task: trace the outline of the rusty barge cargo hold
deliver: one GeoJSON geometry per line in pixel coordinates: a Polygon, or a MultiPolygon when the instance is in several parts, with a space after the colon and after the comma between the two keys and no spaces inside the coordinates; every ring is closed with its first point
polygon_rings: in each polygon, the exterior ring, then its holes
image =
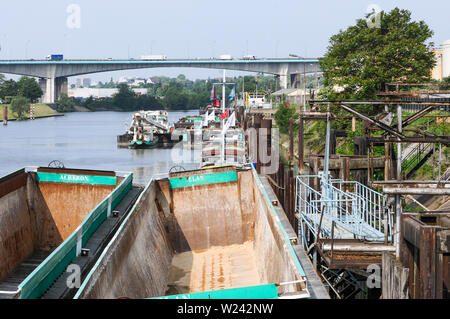
{"type": "Polygon", "coordinates": [[[0,179],[0,298],[19,298],[23,299],[36,298],[70,298],[75,292],[67,283],[69,264],[78,269],[83,275],[92,265],[136,200],[142,188],[132,186],[133,174],[108,171],[44,168],[32,168],[22,169],[0,179]]]}
{"type": "Polygon", "coordinates": [[[203,299],[218,298],[222,299],[257,298],[329,298],[305,253],[297,243],[297,238],[281,208],[273,200],[275,196],[260,179],[255,170],[249,167],[238,169],[232,166],[226,166],[189,171],[170,173],[169,178],[151,181],[142,192],[138,201],[83,282],[75,297],[80,299],[115,298],[152,298],[173,299],[182,298],[203,299]]]}

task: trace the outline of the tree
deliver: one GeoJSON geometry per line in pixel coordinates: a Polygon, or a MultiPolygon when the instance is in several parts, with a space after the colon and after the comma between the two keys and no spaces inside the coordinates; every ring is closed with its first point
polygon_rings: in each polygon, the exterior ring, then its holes
{"type": "Polygon", "coordinates": [[[21,96],[17,96],[12,99],[11,104],[11,108],[12,112],[16,113],[19,119],[23,119],[25,113],[29,112],[30,107],[30,103],[28,99],[25,97],[21,96]]]}
{"type": "Polygon", "coordinates": [[[0,86],[0,99],[4,100],[7,97],[13,97],[18,95],[18,87],[17,82],[16,82],[13,80],[6,80],[8,81],[4,81],[0,86]]]}
{"type": "Polygon", "coordinates": [[[43,95],[43,92],[41,88],[35,79],[26,76],[22,76],[17,83],[18,87],[18,94],[25,97],[29,99],[33,102],[39,98],[43,95]]]}
{"type": "Polygon", "coordinates": [[[73,112],[75,109],[75,103],[72,98],[69,98],[67,94],[63,93],[62,93],[59,98],[58,101],[58,106],[57,111],[60,112],[73,112]]]}
{"type": "Polygon", "coordinates": [[[365,19],[357,20],[356,25],[348,27],[345,31],[341,31],[330,38],[330,45],[326,54],[320,61],[321,68],[324,72],[324,84],[330,87],[339,86],[345,90],[337,95],[342,99],[376,99],[376,92],[384,90],[385,84],[398,81],[416,83],[430,80],[431,70],[435,64],[434,54],[431,50],[432,43],[427,44],[426,41],[432,37],[433,32],[424,21],[411,21],[411,13],[407,10],[402,10],[395,8],[389,13],[381,12],[380,27],[370,27],[365,19]]]}
{"type": "Polygon", "coordinates": [[[134,100],[135,94],[133,90],[131,90],[127,84],[119,84],[118,87],[119,91],[118,92],[113,98],[113,104],[117,107],[130,110],[134,109],[134,100]]]}
{"type": "Polygon", "coordinates": [[[281,104],[275,114],[275,119],[280,132],[280,133],[287,134],[289,131],[289,122],[291,118],[294,120],[294,128],[299,124],[295,124],[295,121],[298,117],[298,113],[295,112],[295,107],[292,107],[286,104],[285,105],[281,104]]]}

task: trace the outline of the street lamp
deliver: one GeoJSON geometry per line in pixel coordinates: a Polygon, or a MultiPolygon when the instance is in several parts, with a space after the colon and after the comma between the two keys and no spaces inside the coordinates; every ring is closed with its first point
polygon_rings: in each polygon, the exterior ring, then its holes
{"type": "Polygon", "coordinates": [[[29,58],[28,57],[28,46],[30,42],[30,40],[27,40],[25,47],[25,59],[29,58]]]}
{"type": "MultiPolygon", "coordinates": [[[[305,64],[303,64],[304,68],[303,79],[303,109],[305,113],[306,111],[306,68],[305,64]]],[[[303,59],[305,59],[295,54],[290,53],[289,56],[298,58],[303,59]]]]}

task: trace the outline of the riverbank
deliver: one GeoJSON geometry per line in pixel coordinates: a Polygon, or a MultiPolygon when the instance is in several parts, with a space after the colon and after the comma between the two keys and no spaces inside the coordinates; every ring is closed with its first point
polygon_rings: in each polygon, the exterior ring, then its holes
{"type": "MultiPolygon", "coordinates": [[[[34,107],[34,119],[43,118],[58,116],[64,116],[64,114],[56,111],[52,109],[52,108],[45,104],[32,104],[34,107]]],[[[0,116],[3,120],[3,109],[4,107],[8,107],[8,121],[13,121],[17,120],[17,114],[13,113],[11,109],[10,105],[0,105],[0,116]]],[[[28,120],[29,118],[29,113],[27,116],[28,120]]]]}

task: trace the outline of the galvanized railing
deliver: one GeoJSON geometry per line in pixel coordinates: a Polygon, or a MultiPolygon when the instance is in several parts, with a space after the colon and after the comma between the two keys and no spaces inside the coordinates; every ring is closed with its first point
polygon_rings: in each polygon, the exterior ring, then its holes
{"type": "Polygon", "coordinates": [[[338,227],[334,234],[336,238],[355,238],[380,241],[391,241],[392,227],[393,222],[391,213],[387,207],[385,197],[381,194],[357,182],[328,179],[324,179],[317,175],[303,175],[296,178],[296,209],[297,217],[301,220],[299,232],[306,243],[306,233],[303,225],[307,226],[316,237],[320,225],[320,235],[326,237],[331,237],[331,228],[333,221],[338,227]],[[320,191],[311,187],[309,181],[313,179],[319,179],[321,183],[320,191]]]}

